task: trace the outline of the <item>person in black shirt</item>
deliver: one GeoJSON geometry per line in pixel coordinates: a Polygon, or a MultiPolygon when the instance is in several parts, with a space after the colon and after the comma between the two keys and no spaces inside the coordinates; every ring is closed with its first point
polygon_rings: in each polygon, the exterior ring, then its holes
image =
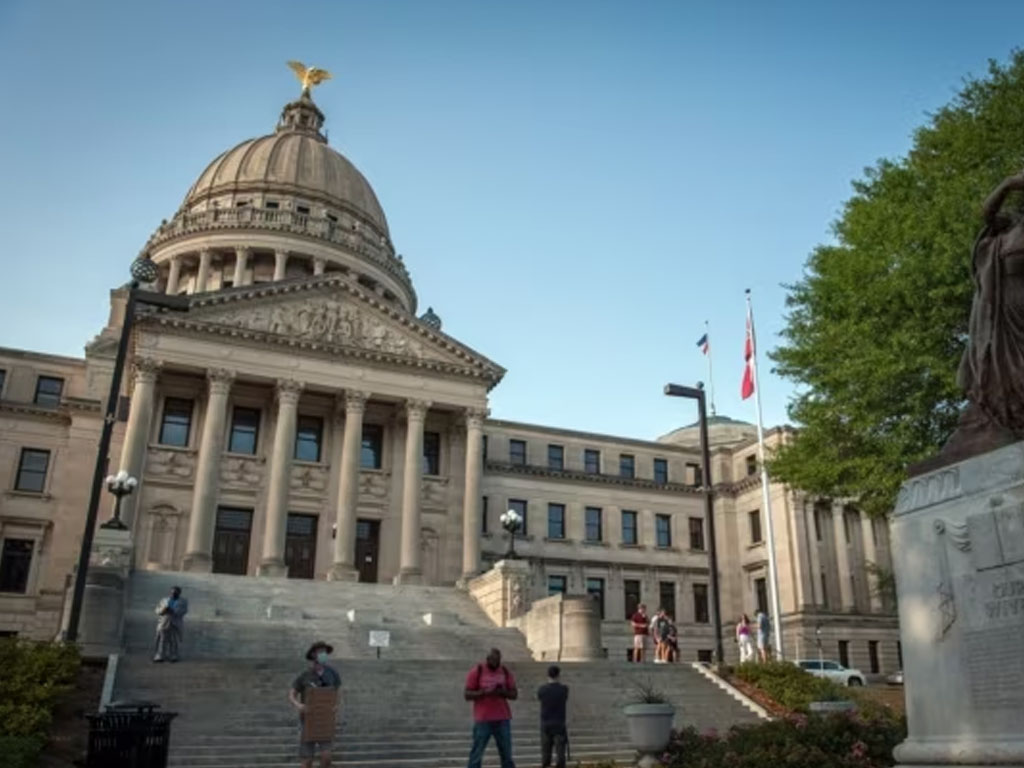
{"type": "Polygon", "coordinates": [[[566,768],[566,758],[567,733],[566,724],[566,704],[569,693],[569,688],[559,682],[560,669],[556,664],[548,667],[548,683],[538,688],[537,697],[541,703],[540,717],[541,721],[542,768],[550,768],[553,747],[556,755],[556,768],[566,768]]]}

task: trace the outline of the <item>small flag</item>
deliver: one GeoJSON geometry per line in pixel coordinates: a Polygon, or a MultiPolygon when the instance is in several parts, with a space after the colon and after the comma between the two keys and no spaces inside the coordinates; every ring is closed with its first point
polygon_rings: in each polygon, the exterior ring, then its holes
{"type": "Polygon", "coordinates": [[[697,345],[701,350],[702,353],[706,355],[709,351],[709,345],[708,336],[709,335],[705,334],[698,340],[697,345]]]}
{"type": "Polygon", "coordinates": [[[741,385],[741,396],[744,400],[748,398],[753,394],[755,389],[754,380],[754,343],[753,320],[750,312],[748,311],[745,346],[744,351],[745,365],[743,377],[741,385]]]}

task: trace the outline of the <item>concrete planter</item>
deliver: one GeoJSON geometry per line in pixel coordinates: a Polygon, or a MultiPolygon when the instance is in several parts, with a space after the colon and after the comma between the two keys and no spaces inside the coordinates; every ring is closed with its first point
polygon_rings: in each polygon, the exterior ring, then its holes
{"type": "Polygon", "coordinates": [[[856,704],[852,701],[817,701],[809,703],[809,711],[813,714],[828,714],[832,713],[852,711],[856,709],[856,704]]]}
{"type": "Polygon", "coordinates": [[[666,703],[638,704],[626,705],[624,710],[629,726],[631,746],[641,753],[660,755],[670,741],[675,709],[673,705],[666,703]]]}

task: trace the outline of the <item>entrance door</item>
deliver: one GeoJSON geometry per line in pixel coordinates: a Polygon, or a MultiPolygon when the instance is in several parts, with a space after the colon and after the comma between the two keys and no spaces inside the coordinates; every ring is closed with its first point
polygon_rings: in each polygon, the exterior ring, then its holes
{"type": "Polygon", "coordinates": [[[317,515],[288,514],[285,550],[285,562],[288,568],[288,578],[314,579],[316,545],[317,515]]]}
{"type": "Polygon", "coordinates": [[[245,575],[248,569],[249,547],[253,510],[225,507],[218,507],[214,540],[212,569],[214,573],[245,575]]]}
{"type": "Polygon", "coordinates": [[[376,582],[378,570],[380,521],[358,519],[357,524],[356,563],[359,574],[359,582],[376,582]]]}

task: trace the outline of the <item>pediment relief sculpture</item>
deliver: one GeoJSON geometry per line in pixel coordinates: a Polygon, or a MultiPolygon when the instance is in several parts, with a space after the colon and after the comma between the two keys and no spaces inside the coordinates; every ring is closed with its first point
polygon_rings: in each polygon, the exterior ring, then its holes
{"type": "Polygon", "coordinates": [[[328,479],[327,470],[321,467],[298,465],[292,467],[290,482],[290,486],[293,491],[317,494],[321,494],[326,490],[328,479]]]}
{"type": "Polygon", "coordinates": [[[262,469],[261,462],[256,459],[232,458],[222,460],[220,475],[222,483],[252,487],[258,486],[262,478],[262,469]]]}
{"type": "Polygon", "coordinates": [[[196,457],[193,452],[178,451],[155,448],[150,448],[146,466],[146,474],[155,477],[182,480],[187,480],[193,477],[196,457]]]}

